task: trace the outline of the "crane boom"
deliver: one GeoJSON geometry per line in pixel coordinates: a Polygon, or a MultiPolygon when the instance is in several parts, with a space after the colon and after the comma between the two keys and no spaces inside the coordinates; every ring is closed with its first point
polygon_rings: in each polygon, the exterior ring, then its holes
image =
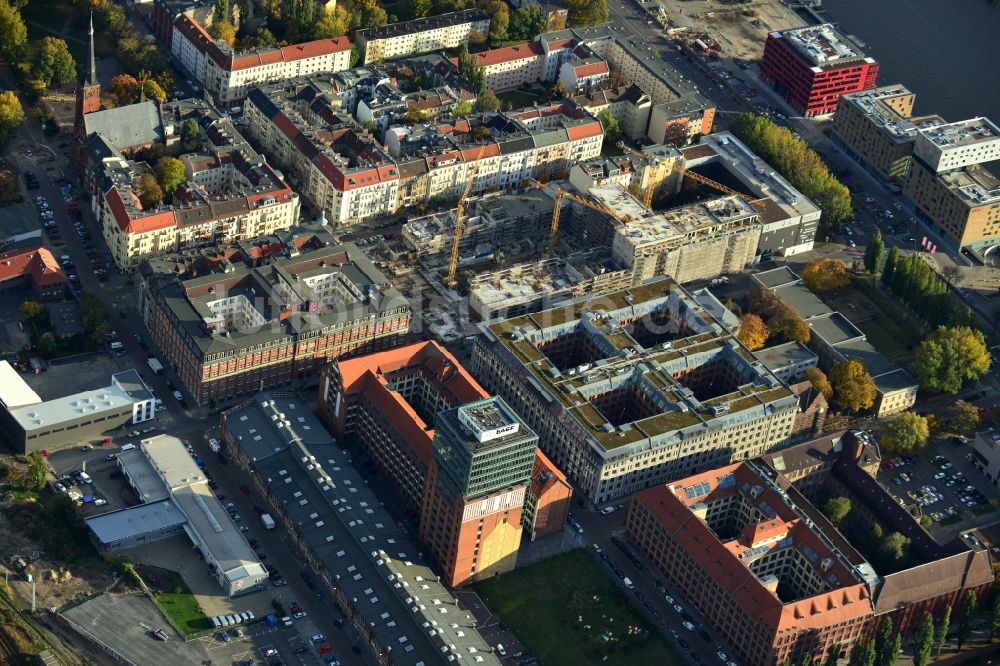
{"type": "MultiPolygon", "coordinates": [[[[612,217],[621,221],[628,221],[626,217],[610,209],[603,205],[567,191],[557,186],[553,186],[555,191],[554,209],[550,227],[546,256],[547,257],[551,256],[554,252],[558,231],[561,213],[563,199],[568,199],[575,202],[612,217]]],[[[535,184],[541,186],[536,180],[535,184]]]]}
{"type": "Polygon", "coordinates": [[[456,218],[454,228],[448,272],[444,283],[449,286],[454,285],[456,281],[456,277],[460,242],[463,229],[463,221],[465,200],[470,193],[481,163],[480,159],[486,147],[485,143],[478,152],[463,191],[454,210],[456,218]]]}

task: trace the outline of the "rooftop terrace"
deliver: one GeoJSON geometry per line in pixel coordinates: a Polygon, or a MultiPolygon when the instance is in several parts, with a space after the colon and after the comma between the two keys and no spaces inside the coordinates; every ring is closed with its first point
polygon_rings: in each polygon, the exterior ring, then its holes
{"type": "Polygon", "coordinates": [[[815,66],[824,67],[835,66],[847,61],[866,57],[859,47],[839,32],[830,24],[819,25],[790,30],[780,33],[801,55],[815,66]]]}

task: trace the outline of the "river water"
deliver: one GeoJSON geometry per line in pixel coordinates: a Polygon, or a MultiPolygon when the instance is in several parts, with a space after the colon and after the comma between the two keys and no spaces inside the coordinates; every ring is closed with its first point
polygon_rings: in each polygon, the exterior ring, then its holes
{"type": "Polygon", "coordinates": [[[822,8],[829,20],[840,24],[842,31],[861,40],[870,54],[880,63],[879,85],[901,83],[916,93],[915,115],[936,113],[950,122],[976,116],[986,116],[1000,124],[1000,3],[995,0],[824,0],[822,8]]]}

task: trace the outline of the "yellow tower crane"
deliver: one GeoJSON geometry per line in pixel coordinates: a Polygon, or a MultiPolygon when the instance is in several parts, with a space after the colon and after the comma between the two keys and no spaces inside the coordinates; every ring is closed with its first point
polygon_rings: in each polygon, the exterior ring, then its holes
{"type": "MultiPolygon", "coordinates": [[[[674,164],[671,174],[675,172],[680,174],[682,178],[689,178],[695,181],[727,194],[737,196],[746,201],[757,210],[762,209],[766,198],[758,199],[729,187],[710,178],[686,169],[685,164],[674,164]]],[[[632,154],[662,163],[662,159],[655,156],[644,154],[629,147],[623,142],[619,142],[617,146],[632,154]]],[[[651,182],[644,191],[642,200],[645,207],[650,208],[655,187],[651,182]]]]}
{"type": "Polygon", "coordinates": [[[487,146],[485,143],[478,152],[463,191],[454,210],[455,214],[455,223],[448,272],[444,283],[451,288],[456,282],[456,275],[458,262],[460,241],[462,236],[464,208],[465,201],[471,191],[475,178],[478,173],[481,163],[481,157],[487,146]]]}
{"type": "MultiPolygon", "coordinates": [[[[601,204],[567,191],[557,186],[552,186],[555,191],[554,208],[550,228],[546,253],[545,257],[550,257],[554,252],[559,225],[563,199],[568,199],[599,212],[603,213],[621,221],[628,221],[627,217],[601,204]]],[[[544,187],[537,180],[534,184],[539,187],[544,187]]]]}

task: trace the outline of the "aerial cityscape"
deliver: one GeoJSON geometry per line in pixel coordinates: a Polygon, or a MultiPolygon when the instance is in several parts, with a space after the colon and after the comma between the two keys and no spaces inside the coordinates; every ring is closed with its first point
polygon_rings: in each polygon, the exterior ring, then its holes
{"type": "Polygon", "coordinates": [[[913,666],[999,663],[1000,648],[1000,102],[988,71],[1000,55],[1000,4],[787,0],[0,0],[0,381],[0,665],[23,666],[668,666],[913,666]]]}

